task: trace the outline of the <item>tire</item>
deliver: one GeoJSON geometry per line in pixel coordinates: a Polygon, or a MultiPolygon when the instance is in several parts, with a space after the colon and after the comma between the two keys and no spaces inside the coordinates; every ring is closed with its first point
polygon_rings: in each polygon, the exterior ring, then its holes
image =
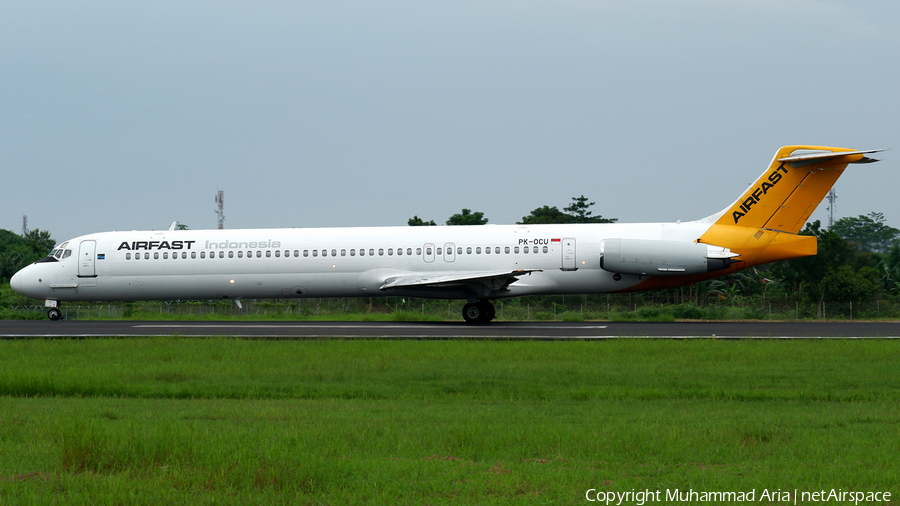
{"type": "Polygon", "coordinates": [[[463,317],[466,322],[470,324],[475,323],[481,323],[484,316],[484,309],[482,305],[478,303],[467,303],[464,307],[462,313],[463,317]]]}
{"type": "Polygon", "coordinates": [[[61,319],[62,315],[61,311],[57,308],[51,308],[47,313],[49,319],[53,321],[55,321],[61,319]]]}
{"type": "Polygon", "coordinates": [[[486,318],[485,323],[492,321],[496,315],[496,311],[494,305],[488,301],[484,301],[483,303],[485,307],[486,318]]]}

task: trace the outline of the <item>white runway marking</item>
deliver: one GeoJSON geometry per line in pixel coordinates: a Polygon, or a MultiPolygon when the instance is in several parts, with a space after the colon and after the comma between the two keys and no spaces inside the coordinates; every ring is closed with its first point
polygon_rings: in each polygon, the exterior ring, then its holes
{"type": "MultiPolygon", "coordinates": [[[[307,324],[271,325],[237,324],[145,324],[143,325],[134,325],[133,328],[330,328],[334,329],[339,328],[368,328],[367,324],[343,324],[339,325],[307,324]]],[[[405,325],[379,325],[375,328],[382,329],[396,329],[431,328],[433,325],[422,325],[409,324],[405,325]]],[[[591,325],[589,326],[574,326],[565,328],[584,329],[604,329],[608,327],[604,325],[591,325]]],[[[554,326],[528,326],[527,329],[545,329],[549,328],[558,329],[562,327],[554,326]]],[[[470,327],[476,329],[480,327],[470,327]]]]}

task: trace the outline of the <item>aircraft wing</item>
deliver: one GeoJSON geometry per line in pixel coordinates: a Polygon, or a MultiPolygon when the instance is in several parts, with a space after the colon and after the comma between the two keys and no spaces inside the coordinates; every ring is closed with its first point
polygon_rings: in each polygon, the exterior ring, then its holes
{"type": "Polygon", "coordinates": [[[521,276],[535,272],[543,271],[543,269],[521,269],[517,270],[468,272],[439,272],[392,276],[385,279],[384,283],[380,286],[380,290],[387,290],[397,288],[454,288],[474,284],[481,284],[493,290],[502,289],[514,282],[521,276]]]}

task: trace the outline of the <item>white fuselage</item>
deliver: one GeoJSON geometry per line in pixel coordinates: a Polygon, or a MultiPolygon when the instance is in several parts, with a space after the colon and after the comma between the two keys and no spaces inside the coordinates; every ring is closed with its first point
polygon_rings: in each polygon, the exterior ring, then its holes
{"type": "Polygon", "coordinates": [[[398,295],[440,298],[497,298],[537,294],[597,294],[627,289],[642,281],[639,275],[620,275],[601,269],[599,264],[601,241],[606,237],[693,242],[709,228],[709,223],[699,222],[634,224],[515,225],[293,229],[194,230],[108,232],[76,237],[59,246],[72,253],[25,267],[11,279],[14,290],[32,297],[60,301],[216,299],[303,297],[349,297],[398,295]],[[505,286],[480,286],[477,294],[457,283],[433,284],[383,289],[385,281],[396,277],[469,275],[474,279],[486,272],[530,270],[505,286]]]}

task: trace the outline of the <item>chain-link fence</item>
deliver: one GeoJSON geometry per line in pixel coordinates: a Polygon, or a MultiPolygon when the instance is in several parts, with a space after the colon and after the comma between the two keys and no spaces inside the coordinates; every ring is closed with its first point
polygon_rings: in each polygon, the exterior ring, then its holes
{"type": "MultiPolygon", "coordinates": [[[[900,303],[891,299],[861,302],[811,302],[782,297],[765,300],[737,297],[733,300],[698,304],[692,301],[666,301],[642,294],[617,294],[605,296],[583,296],[527,297],[494,301],[497,318],[501,320],[542,321],[580,321],[593,320],[638,321],[711,320],[808,320],[813,319],[848,320],[900,318],[900,303]]],[[[464,301],[405,298],[310,298],[287,300],[241,300],[240,308],[234,301],[175,301],[95,304],[83,303],[63,303],[60,308],[65,319],[230,319],[235,318],[258,319],[330,319],[378,317],[400,320],[460,320],[464,301]]],[[[45,319],[47,308],[40,305],[21,305],[0,308],[0,318],[45,319]]]]}

